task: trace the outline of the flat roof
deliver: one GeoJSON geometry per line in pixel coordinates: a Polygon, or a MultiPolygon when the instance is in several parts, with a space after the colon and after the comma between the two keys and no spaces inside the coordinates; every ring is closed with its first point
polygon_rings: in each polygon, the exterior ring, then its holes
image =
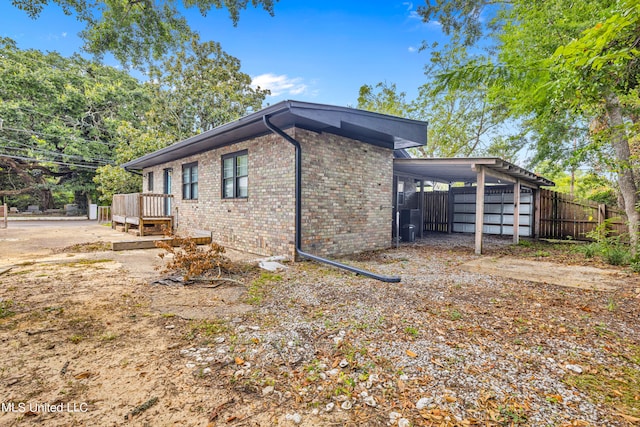
{"type": "Polygon", "coordinates": [[[234,121],[166,147],[126,163],[122,166],[127,169],[140,169],[168,162],[266,134],[271,132],[263,122],[263,117],[268,116],[271,123],[282,129],[297,127],[319,132],[328,132],[393,150],[425,145],[427,141],[427,122],[409,119],[346,107],[287,100],[278,103],[234,121]]]}
{"type": "Polygon", "coordinates": [[[528,170],[496,157],[483,157],[481,158],[398,158],[394,159],[394,172],[421,179],[445,183],[463,182],[476,183],[478,167],[484,167],[486,171],[485,182],[497,184],[508,182],[514,182],[518,179],[525,185],[536,188],[540,186],[555,186],[554,182],[528,170]]]}

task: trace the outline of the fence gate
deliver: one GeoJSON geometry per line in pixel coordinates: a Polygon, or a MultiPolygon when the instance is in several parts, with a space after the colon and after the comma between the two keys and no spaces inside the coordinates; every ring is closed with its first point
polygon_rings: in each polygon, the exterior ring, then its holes
{"type": "Polygon", "coordinates": [[[449,195],[448,191],[433,191],[424,193],[425,198],[424,213],[424,226],[423,230],[426,232],[449,232],[449,195]]]}

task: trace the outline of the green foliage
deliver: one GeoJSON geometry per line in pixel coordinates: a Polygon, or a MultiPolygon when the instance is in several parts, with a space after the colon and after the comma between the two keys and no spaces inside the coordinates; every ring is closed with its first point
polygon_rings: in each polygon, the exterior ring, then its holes
{"type": "Polygon", "coordinates": [[[93,195],[95,186],[92,180],[96,168],[113,162],[113,153],[116,143],[117,122],[127,121],[137,125],[148,106],[148,94],[143,85],[123,71],[100,65],[77,56],[66,58],[54,52],[44,53],[34,50],[19,50],[12,39],[4,38],[0,41],[0,114],[3,120],[0,138],[3,156],[0,160],[0,195],[13,196],[28,194],[39,197],[34,201],[44,209],[54,207],[53,191],[74,194],[77,204],[86,203],[86,195],[93,195]]]}
{"type": "MultiPolygon", "coordinates": [[[[176,0],[153,1],[113,0],[98,3],[87,0],[55,0],[51,2],[60,6],[67,15],[74,15],[77,20],[86,25],[80,35],[85,41],[84,50],[100,57],[110,51],[123,65],[130,64],[137,66],[162,58],[171,51],[178,48],[194,35],[181,11],[196,7],[203,17],[213,9],[227,9],[234,24],[238,23],[240,11],[247,8],[249,4],[255,7],[262,6],[269,14],[273,15],[273,0],[176,0]]],[[[33,19],[38,18],[50,0],[15,0],[13,5],[24,11],[33,19]]]]}
{"type": "Polygon", "coordinates": [[[640,30],[640,6],[636,0],[575,2],[570,0],[554,0],[545,2],[474,0],[438,0],[417,10],[424,20],[437,20],[458,45],[485,49],[485,58],[472,58],[448,71],[436,76],[437,87],[445,93],[452,93],[468,85],[487,86],[489,104],[505,106],[510,120],[519,126],[528,143],[536,149],[533,161],[549,160],[571,170],[583,163],[606,172],[615,172],[628,219],[631,240],[635,243],[639,216],[634,209],[638,201],[634,172],[638,167],[638,157],[632,155],[630,144],[637,130],[640,104],[637,100],[638,76],[640,66],[637,36],[640,30]]]}
{"type": "Polygon", "coordinates": [[[207,338],[211,338],[221,334],[229,330],[228,325],[224,321],[220,320],[206,320],[200,320],[191,322],[190,327],[190,332],[189,337],[193,338],[197,335],[207,338]]]}
{"type": "Polygon", "coordinates": [[[125,72],[74,56],[66,58],[54,52],[46,54],[35,50],[20,50],[12,39],[0,38],[0,116],[3,120],[0,140],[0,196],[14,197],[9,203],[23,209],[30,204],[36,204],[45,209],[69,203],[71,194],[80,205],[86,203],[86,195],[93,197],[97,194],[103,203],[109,203],[113,194],[139,191],[141,179],[115,166],[245,115],[249,111],[259,109],[269,91],[251,88],[251,77],[241,72],[239,60],[225,53],[217,43],[201,41],[194,35],[186,45],[150,71],[150,82],[142,83],[125,72]]]}
{"type": "Polygon", "coordinates": [[[10,317],[16,314],[15,313],[15,312],[10,309],[13,308],[14,304],[12,300],[3,300],[1,301],[0,302],[0,319],[2,319],[10,317]]]}
{"type": "Polygon", "coordinates": [[[142,177],[138,176],[126,171],[122,168],[117,166],[107,165],[97,169],[96,176],[92,179],[98,185],[99,199],[102,204],[107,205],[111,205],[113,194],[122,194],[140,192],[142,188],[142,177]]]}
{"type": "Polygon", "coordinates": [[[269,272],[262,272],[260,277],[252,281],[251,285],[249,287],[248,292],[247,303],[251,304],[256,305],[260,304],[263,300],[266,292],[266,288],[271,284],[279,282],[283,280],[281,275],[269,272]]]}
{"type": "Polygon", "coordinates": [[[411,326],[407,326],[404,330],[405,333],[415,338],[416,337],[419,335],[419,330],[416,328],[411,326]]]}
{"type": "Polygon", "coordinates": [[[260,109],[268,91],[251,87],[251,76],[240,71],[240,61],[222,50],[220,44],[212,41],[201,42],[198,36],[194,35],[185,47],[169,56],[158,66],[152,67],[149,74],[152,82],[150,86],[154,93],[154,106],[149,115],[149,122],[158,133],[171,135],[174,141],[184,139],[198,133],[209,130],[243,116],[249,111],[260,109]]]}
{"type": "MultiPolygon", "coordinates": [[[[592,369],[590,373],[584,373],[580,375],[566,375],[563,381],[570,386],[575,388],[590,397],[594,402],[615,408],[616,412],[622,412],[636,418],[640,416],[640,409],[637,404],[638,392],[638,386],[640,383],[640,369],[638,369],[638,364],[630,366],[625,366],[627,360],[620,358],[620,363],[615,368],[603,366],[597,366],[592,369]]],[[[636,352],[630,357],[631,360],[640,357],[637,347],[629,349],[636,352]]]]}
{"type": "Polygon", "coordinates": [[[593,232],[587,233],[586,237],[592,239],[593,242],[583,247],[582,251],[585,255],[585,257],[590,258],[598,254],[603,261],[609,264],[618,266],[623,265],[628,265],[635,262],[632,249],[629,244],[627,236],[621,235],[614,235],[610,233],[609,228],[610,221],[606,220],[596,228],[593,232]]]}
{"type": "Polygon", "coordinates": [[[415,113],[415,111],[410,102],[406,101],[406,92],[398,92],[395,83],[379,82],[375,86],[367,85],[361,86],[359,90],[358,103],[357,108],[365,110],[407,118],[419,118],[415,113]]]}
{"type": "Polygon", "coordinates": [[[613,206],[617,205],[617,197],[615,185],[607,176],[595,171],[584,172],[580,170],[576,170],[572,176],[570,173],[560,170],[555,165],[548,161],[540,163],[536,169],[537,172],[553,181],[556,185],[552,190],[562,193],[571,194],[573,185],[573,196],[578,199],[583,200],[590,200],[602,204],[613,206]]]}
{"type": "Polygon", "coordinates": [[[456,86],[444,91],[439,81],[433,80],[431,76],[445,74],[467,62],[476,60],[476,57],[469,55],[465,47],[451,43],[438,50],[437,43],[427,48],[431,51],[431,63],[426,67],[425,74],[430,79],[420,87],[418,99],[407,101],[405,92],[398,92],[395,84],[379,83],[374,87],[366,84],[359,89],[358,108],[399,116],[429,121],[427,146],[413,149],[419,156],[444,157],[494,155],[513,161],[519,148],[518,143],[520,136],[515,134],[504,135],[504,129],[498,128],[505,120],[505,109],[502,105],[490,103],[489,97],[489,85],[475,81],[467,85],[460,81],[456,86]]]}

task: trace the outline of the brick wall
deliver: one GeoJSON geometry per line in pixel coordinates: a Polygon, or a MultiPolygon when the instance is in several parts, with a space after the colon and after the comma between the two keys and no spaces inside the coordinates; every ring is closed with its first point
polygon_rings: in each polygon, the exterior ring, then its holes
{"type": "Polygon", "coordinates": [[[393,182],[393,151],[328,133],[317,134],[308,130],[296,129],[295,137],[301,144],[303,152],[303,191],[302,206],[303,250],[323,256],[349,254],[388,247],[391,243],[392,190],[393,182]]]}
{"type": "MultiPolygon", "coordinates": [[[[227,247],[264,255],[294,255],[295,204],[294,193],[294,148],[289,143],[274,135],[267,135],[146,169],[143,173],[154,171],[154,192],[163,192],[163,169],[172,167],[172,193],[174,197],[173,215],[177,218],[177,232],[183,234],[210,232],[213,240],[227,247]],[[249,197],[245,199],[221,199],[221,176],[222,170],[221,155],[248,149],[248,164],[249,197]],[[198,200],[182,200],[182,165],[198,161],[198,200]]],[[[146,176],[144,181],[144,191],[148,191],[146,176]]]]}
{"type": "MultiPolygon", "coordinates": [[[[262,255],[294,255],[295,223],[295,175],[293,146],[276,135],[267,135],[146,169],[143,190],[148,191],[146,173],[154,171],[154,192],[161,193],[163,188],[163,169],[172,168],[172,193],[174,197],[173,214],[177,219],[178,232],[184,234],[203,232],[211,233],[213,240],[227,247],[251,252],[262,255]],[[221,199],[221,155],[248,149],[249,195],[247,199],[221,199]],[[198,161],[198,200],[182,200],[182,165],[198,161]]],[[[331,134],[320,134],[297,128],[286,131],[302,143],[303,155],[303,194],[302,211],[303,249],[322,256],[347,254],[388,247],[391,241],[391,222],[393,159],[392,151],[331,134]]]]}

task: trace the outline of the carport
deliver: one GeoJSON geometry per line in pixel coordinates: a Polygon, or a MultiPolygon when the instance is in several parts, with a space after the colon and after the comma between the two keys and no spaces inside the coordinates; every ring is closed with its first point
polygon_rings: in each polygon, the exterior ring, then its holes
{"type": "Polygon", "coordinates": [[[496,157],[485,157],[481,158],[394,158],[394,218],[398,218],[400,213],[410,212],[405,221],[416,221],[419,213],[420,221],[418,235],[422,238],[425,214],[425,184],[443,183],[448,186],[448,206],[443,206],[442,210],[447,210],[441,216],[447,218],[447,232],[468,231],[465,226],[470,227],[475,234],[475,253],[482,254],[483,234],[492,231],[491,221],[500,228],[500,234],[512,234],[514,243],[518,243],[521,235],[521,197],[524,191],[527,198],[527,209],[526,216],[532,222],[527,225],[528,235],[535,237],[539,228],[539,190],[541,186],[555,186],[553,182],[528,170],[496,157]],[[485,212],[485,206],[492,206],[487,194],[491,188],[508,188],[513,195],[505,203],[504,192],[499,204],[500,212],[485,212]],[[454,197],[460,188],[466,190],[466,200],[462,197],[454,197]],[[400,209],[404,206],[417,206],[419,209],[400,209]],[[407,194],[413,194],[413,200],[409,200],[407,194]]]}

